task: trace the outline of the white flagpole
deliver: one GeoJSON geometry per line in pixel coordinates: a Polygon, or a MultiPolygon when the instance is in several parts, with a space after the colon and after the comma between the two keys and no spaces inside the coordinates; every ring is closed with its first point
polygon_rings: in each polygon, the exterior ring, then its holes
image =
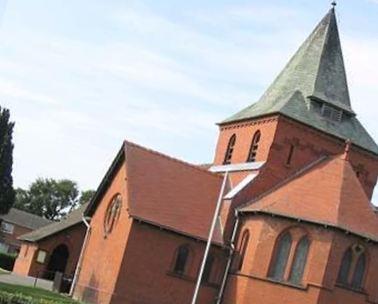
{"type": "Polygon", "coordinates": [[[198,296],[202,278],[205,267],[211,244],[214,232],[219,214],[223,200],[224,191],[225,189],[228,176],[228,172],[226,171],[223,181],[220,193],[218,199],[211,226],[203,258],[199,273],[196,284],[191,304],[196,304],[196,303],[198,296]]]}

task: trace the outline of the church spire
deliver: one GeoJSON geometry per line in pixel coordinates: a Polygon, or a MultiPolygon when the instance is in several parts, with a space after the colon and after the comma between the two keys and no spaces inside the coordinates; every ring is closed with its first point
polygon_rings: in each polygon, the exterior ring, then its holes
{"type": "Polygon", "coordinates": [[[285,99],[298,92],[302,94],[309,106],[309,100],[314,99],[332,105],[354,115],[351,106],[342,52],[335,12],[335,8],[332,7],[301,46],[283,70],[264,94],[257,103],[243,110],[225,121],[227,122],[250,118],[256,116],[255,113],[263,115],[273,111],[279,112],[280,108],[285,105],[285,99]]]}
{"type": "Polygon", "coordinates": [[[351,106],[348,86],[334,5],[332,7],[301,46],[286,66],[263,95],[258,101],[220,123],[222,125],[274,114],[281,114],[340,138],[344,140],[351,139],[353,143],[366,149],[378,154],[378,146],[356,118],[351,106]],[[326,120],[330,117],[334,119],[331,124],[326,120]]]}
{"type": "Polygon", "coordinates": [[[334,7],[333,6],[316,27],[309,37],[305,41],[280,74],[258,102],[273,105],[286,95],[295,93],[297,91],[301,92],[305,98],[313,98],[333,105],[349,112],[352,112],[345,70],[334,7]]]}
{"type": "Polygon", "coordinates": [[[314,46],[320,46],[318,69],[315,79],[313,95],[314,97],[330,103],[352,113],[344,64],[341,46],[335,12],[334,6],[318,26],[317,29],[320,33],[320,45],[316,43],[314,46]]]}

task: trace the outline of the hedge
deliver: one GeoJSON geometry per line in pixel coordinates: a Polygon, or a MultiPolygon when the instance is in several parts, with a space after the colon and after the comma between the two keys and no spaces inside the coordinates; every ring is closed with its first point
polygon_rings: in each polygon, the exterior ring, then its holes
{"type": "Polygon", "coordinates": [[[55,304],[70,303],[74,303],[70,301],[66,301],[59,299],[55,300],[49,299],[37,299],[18,293],[11,293],[3,291],[0,291],[0,304],[55,304]]]}
{"type": "Polygon", "coordinates": [[[15,263],[16,257],[17,259],[17,254],[11,254],[0,252],[0,268],[4,269],[5,270],[12,271],[15,263]]]}
{"type": "Polygon", "coordinates": [[[34,299],[31,297],[20,294],[15,294],[2,291],[0,291],[0,304],[58,304],[59,302],[47,300],[38,300],[34,299]]]}

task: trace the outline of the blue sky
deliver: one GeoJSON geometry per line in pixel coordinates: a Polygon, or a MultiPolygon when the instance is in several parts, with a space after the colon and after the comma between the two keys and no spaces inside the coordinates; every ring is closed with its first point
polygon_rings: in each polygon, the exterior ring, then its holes
{"type": "MultiPolygon", "coordinates": [[[[202,0],[182,1],[66,0],[42,1],[0,0],[0,104],[11,109],[13,118],[16,122],[14,178],[16,186],[25,187],[38,177],[70,178],[77,181],[82,189],[96,188],[124,138],[194,163],[212,161],[217,135],[216,123],[244,107],[256,101],[302,42],[330,7],[330,1],[242,1],[202,0]]],[[[378,139],[377,103],[378,93],[378,0],[351,0],[339,2],[337,11],[354,110],[375,139],[378,139]]]]}

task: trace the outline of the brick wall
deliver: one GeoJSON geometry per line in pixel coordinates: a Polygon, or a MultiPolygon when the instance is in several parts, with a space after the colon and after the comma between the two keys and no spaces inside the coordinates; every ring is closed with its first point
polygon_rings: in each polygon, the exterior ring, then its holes
{"type": "MultiPolygon", "coordinates": [[[[133,222],[130,233],[113,298],[112,303],[164,304],[167,303],[178,303],[182,304],[191,303],[197,277],[203,256],[205,244],[190,238],[171,232],[159,229],[160,228],[148,224],[133,222]],[[184,275],[177,275],[173,271],[176,255],[176,251],[180,245],[188,245],[190,249],[189,261],[184,275]]],[[[209,284],[203,284],[200,291],[199,298],[197,303],[201,304],[213,303],[216,296],[224,267],[225,257],[224,253],[220,248],[214,247],[210,252],[216,257],[210,277],[209,284]]]]}
{"type": "Polygon", "coordinates": [[[21,275],[26,275],[36,277],[40,277],[46,274],[49,259],[55,248],[62,244],[66,245],[69,251],[69,256],[65,272],[68,275],[73,275],[80,255],[81,248],[86,230],[85,225],[80,223],[59,233],[55,234],[35,243],[23,242],[20,253],[15,263],[14,272],[21,275]],[[42,264],[36,261],[39,249],[47,252],[46,261],[42,264]]]}
{"type": "MultiPolygon", "coordinates": [[[[238,272],[234,267],[229,279],[223,303],[262,303],[266,304],[283,303],[377,303],[378,289],[376,285],[378,274],[375,270],[378,266],[378,260],[376,256],[378,252],[377,245],[367,242],[360,238],[351,236],[339,231],[317,226],[265,215],[244,216],[240,229],[240,237],[246,229],[251,233],[242,269],[238,272]],[[293,286],[287,283],[275,282],[268,278],[268,273],[274,251],[277,238],[289,228],[293,239],[293,249],[297,242],[304,233],[309,237],[311,243],[301,286],[293,286]],[[367,248],[368,260],[368,267],[365,275],[363,292],[337,287],[336,280],[343,255],[347,248],[356,243],[361,244],[367,248]]],[[[293,259],[293,250],[288,263],[289,266],[293,259]]],[[[286,277],[291,267],[287,266],[286,277]]],[[[237,240],[237,249],[241,240],[237,240]]]]}

